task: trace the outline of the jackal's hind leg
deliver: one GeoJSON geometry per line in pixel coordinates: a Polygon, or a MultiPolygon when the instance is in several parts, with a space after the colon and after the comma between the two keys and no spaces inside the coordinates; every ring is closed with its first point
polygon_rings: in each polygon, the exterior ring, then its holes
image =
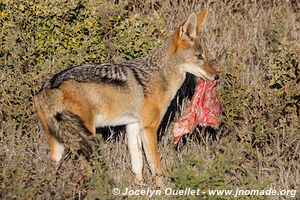
{"type": "Polygon", "coordinates": [[[60,161],[63,155],[64,151],[64,147],[62,143],[57,140],[57,139],[51,132],[48,125],[48,119],[41,108],[38,101],[36,100],[37,111],[40,121],[45,132],[49,148],[50,148],[50,158],[55,161],[58,162],[60,161]]]}
{"type": "Polygon", "coordinates": [[[64,152],[64,148],[63,144],[58,141],[55,137],[50,134],[47,134],[47,138],[49,146],[51,152],[50,155],[51,159],[57,162],[59,162],[60,161],[62,157],[64,152]]]}

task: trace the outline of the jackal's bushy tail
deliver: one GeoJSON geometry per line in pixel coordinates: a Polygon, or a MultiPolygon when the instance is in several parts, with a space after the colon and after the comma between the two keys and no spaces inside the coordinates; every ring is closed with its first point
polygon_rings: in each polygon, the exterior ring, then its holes
{"type": "Polygon", "coordinates": [[[93,151],[95,141],[93,139],[92,133],[88,130],[79,116],[69,111],[60,111],[54,115],[49,118],[48,123],[49,131],[59,142],[63,144],[72,151],[73,150],[77,151],[83,154],[86,158],[90,158],[93,151]]]}

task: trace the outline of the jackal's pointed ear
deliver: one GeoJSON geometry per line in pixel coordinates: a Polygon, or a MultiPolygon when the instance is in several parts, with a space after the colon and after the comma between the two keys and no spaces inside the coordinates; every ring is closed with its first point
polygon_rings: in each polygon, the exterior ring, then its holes
{"type": "Polygon", "coordinates": [[[202,25],[206,18],[208,11],[207,7],[206,9],[205,7],[197,16],[197,32],[200,32],[201,25],[202,25]]]}
{"type": "Polygon", "coordinates": [[[180,30],[179,35],[181,39],[188,39],[192,40],[196,38],[197,29],[197,15],[194,13],[192,13],[186,21],[180,28],[180,30]]]}

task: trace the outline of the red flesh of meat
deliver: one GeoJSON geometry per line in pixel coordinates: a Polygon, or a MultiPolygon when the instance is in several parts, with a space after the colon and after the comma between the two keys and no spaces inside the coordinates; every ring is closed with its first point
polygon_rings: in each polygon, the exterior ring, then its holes
{"type": "Polygon", "coordinates": [[[221,105],[216,93],[215,89],[218,81],[211,81],[205,80],[205,81],[201,79],[197,85],[192,100],[189,104],[186,111],[183,114],[175,124],[173,129],[174,137],[174,145],[178,142],[181,136],[191,131],[197,124],[201,126],[210,126],[214,128],[218,128],[220,121],[221,109],[221,105]]]}

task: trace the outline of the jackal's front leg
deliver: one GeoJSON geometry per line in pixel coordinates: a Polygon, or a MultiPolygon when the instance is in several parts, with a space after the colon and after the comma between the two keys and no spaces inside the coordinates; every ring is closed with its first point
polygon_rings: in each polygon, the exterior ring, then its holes
{"type": "Polygon", "coordinates": [[[155,178],[156,184],[160,186],[162,186],[162,171],[159,152],[158,153],[157,135],[157,131],[159,124],[160,115],[158,111],[154,109],[149,112],[148,111],[148,115],[144,115],[143,123],[144,127],[142,132],[141,133],[143,145],[148,163],[149,163],[152,174],[155,178]]]}
{"type": "Polygon", "coordinates": [[[143,164],[142,151],[141,138],[140,134],[141,130],[140,123],[138,122],[134,123],[133,123],[126,125],[127,138],[128,142],[128,147],[130,154],[131,160],[132,170],[135,175],[135,183],[140,184],[142,181],[142,172],[143,164]]]}

